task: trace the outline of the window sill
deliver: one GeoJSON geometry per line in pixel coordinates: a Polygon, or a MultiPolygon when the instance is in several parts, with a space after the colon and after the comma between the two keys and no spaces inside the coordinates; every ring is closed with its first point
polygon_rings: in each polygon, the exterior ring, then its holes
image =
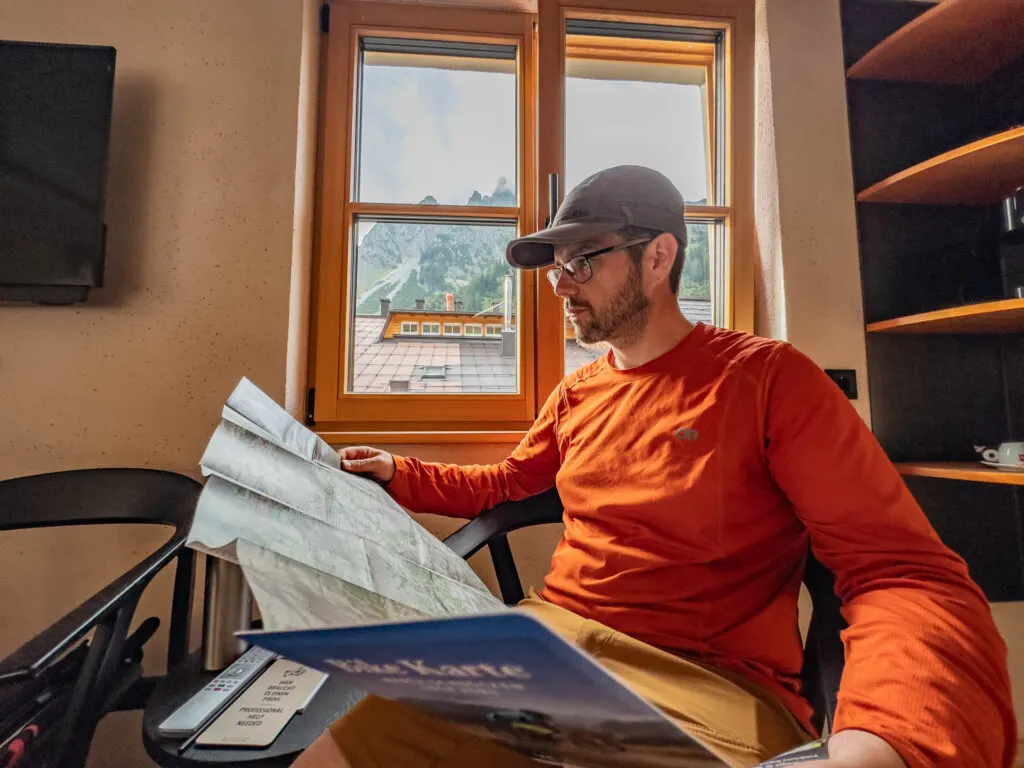
{"type": "Polygon", "coordinates": [[[332,447],[339,446],[363,444],[472,444],[476,443],[499,444],[518,444],[525,435],[525,431],[397,431],[351,432],[313,428],[315,432],[332,447]]]}

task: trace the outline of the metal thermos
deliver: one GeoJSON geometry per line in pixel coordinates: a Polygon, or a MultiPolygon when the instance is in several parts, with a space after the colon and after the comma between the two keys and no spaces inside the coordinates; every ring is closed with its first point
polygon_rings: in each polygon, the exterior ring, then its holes
{"type": "Polygon", "coordinates": [[[1004,198],[1002,208],[1002,232],[1004,240],[1015,243],[1024,242],[1024,187],[1018,187],[1011,196],[1004,198]]]}
{"type": "Polygon", "coordinates": [[[1004,295],[1011,298],[1024,298],[1024,186],[1003,200],[1002,210],[1000,258],[1004,295]]]}
{"type": "Polygon", "coordinates": [[[235,637],[234,632],[251,628],[252,614],[252,604],[251,593],[239,565],[217,558],[207,557],[203,627],[202,666],[205,671],[218,671],[224,669],[239,657],[247,649],[247,643],[235,637]]]}

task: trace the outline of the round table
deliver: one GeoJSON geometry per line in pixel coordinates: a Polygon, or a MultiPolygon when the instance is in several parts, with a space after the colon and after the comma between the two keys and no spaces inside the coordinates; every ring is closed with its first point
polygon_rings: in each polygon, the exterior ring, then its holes
{"type": "Polygon", "coordinates": [[[201,671],[200,653],[194,653],[186,661],[173,669],[160,681],[148,700],[143,719],[143,740],[146,751],[157,764],[166,768],[184,768],[217,764],[237,766],[241,768],[272,768],[289,765],[329,726],[364,696],[363,692],[346,684],[339,678],[330,676],[303,712],[294,716],[272,744],[265,749],[206,748],[193,745],[179,755],[178,749],[185,739],[162,737],[158,731],[159,724],[177,708],[215,677],[217,673],[201,671]]]}

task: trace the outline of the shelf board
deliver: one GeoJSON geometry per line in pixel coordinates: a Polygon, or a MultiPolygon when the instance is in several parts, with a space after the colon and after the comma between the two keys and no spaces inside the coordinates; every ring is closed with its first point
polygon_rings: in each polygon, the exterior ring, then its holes
{"type": "Polygon", "coordinates": [[[977,462],[927,462],[923,463],[899,463],[895,465],[902,475],[918,476],[997,484],[1016,485],[1024,485],[1024,472],[1019,472],[986,467],[977,462]]]}
{"type": "Polygon", "coordinates": [[[853,79],[894,80],[941,84],[975,85],[1024,52],[1024,16],[1021,12],[1021,0],[944,0],[899,29],[873,48],[847,70],[847,76],[853,79]]]}
{"type": "Polygon", "coordinates": [[[867,332],[910,333],[939,333],[943,334],[970,333],[998,334],[1024,332],[1024,299],[1006,299],[1002,300],[967,305],[912,315],[871,323],[866,326],[867,332]]]}
{"type": "Polygon", "coordinates": [[[945,205],[995,205],[1024,183],[1024,127],[1018,127],[962,146],[918,164],[885,179],[861,191],[857,196],[858,202],[945,205]]]}

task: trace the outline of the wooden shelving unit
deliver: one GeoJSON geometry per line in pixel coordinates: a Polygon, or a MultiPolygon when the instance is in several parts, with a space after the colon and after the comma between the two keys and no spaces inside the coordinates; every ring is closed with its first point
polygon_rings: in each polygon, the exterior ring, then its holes
{"type": "Polygon", "coordinates": [[[926,456],[937,460],[896,463],[906,485],[943,541],[964,558],[990,601],[1024,600],[1024,473],[988,467],[972,459],[972,444],[1024,439],[1024,298],[1003,298],[1016,283],[1009,271],[1024,250],[1002,231],[1002,201],[1024,183],[1024,0],[945,0],[931,7],[911,0],[841,0],[853,171],[859,191],[856,197],[864,313],[869,319],[890,318],[867,324],[867,356],[873,431],[888,455],[903,460],[926,456]]]}
{"type": "Polygon", "coordinates": [[[1008,299],[969,305],[906,316],[867,324],[867,331],[874,333],[930,333],[941,334],[978,333],[995,334],[1024,332],[1024,299],[1008,299]]]}
{"type": "Polygon", "coordinates": [[[1024,472],[991,468],[976,462],[928,462],[924,463],[897,463],[896,466],[902,475],[916,476],[1007,485],[1024,486],[1024,472]]]}
{"type": "Polygon", "coordinates": [[[998,69],[1024,52],[1024,16],[1021,12],[1021,0],[945,0],[882,41],[849,68],[846,75],[852,79],[897,80],[926,83],[967,85],[979,83],[998,69]]]}
{"type": "MultiPolygon", "coordinates": [[[[861,191],[857,196],[858,202],[927,204],[934,205],[996,205],[1017,187],[1024,185],[1024,127],[1019,127],[962,146],[897,173],[861,191]]],[[[1024,0],[1020,11],[1024,16],[1024,0]]]]}

